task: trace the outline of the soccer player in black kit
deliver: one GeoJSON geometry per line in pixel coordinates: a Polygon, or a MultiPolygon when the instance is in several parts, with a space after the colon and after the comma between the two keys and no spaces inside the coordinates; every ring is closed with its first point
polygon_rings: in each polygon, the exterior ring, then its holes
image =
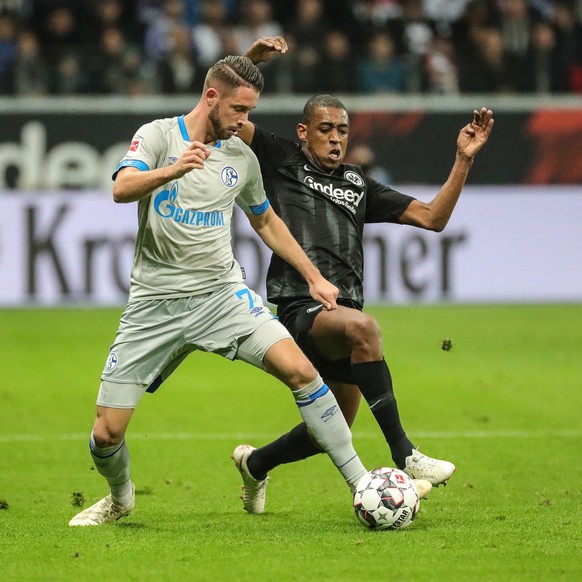
{"type": "MultiPolygon", "coordinates": [[[[462,128],[457,139],[456,158],[448,179],[431,202],[425,203],[400,193],[365,176],[360,167],[343,163],[348,141],[349,117],[343,104],[332,95],[320,95],[310,98],[304,108],[302,120],[297,126],[299,145],[266,132],[249,121],[237,135],[249,145],[258,157],[267,195],[274,209],[287,225],[308,256],[326,278],[338,287],[337,309],[329,312],[310,298],[306,284],[296,271],[276,256],[272,258],[267,277],[267,300],[277,305],[279,318],[334,392],[348,424],[353,423],[363,394],[388,443],[394,463],[413,478],[427,480],[435,487],[447,481],[456,468],[451,462],[431,458],[419,452],[402,428],[389,369],[383,356],[381,331],[375,319],[363,311],[363,231],[365,223],[387,222],[408,225],[439,232],[446,226],[461,192],[474,158],[486,142],[494,124],[492,111],[486,108],[474,111],[472,122],[462,128]]],[[[248,513],[261,513],[264,509],[268,471],[281,464],[297,461],[320,453],[303,423],[273,442],[258,449],[248,445],[239,445],[232,456],[243,478],[244,504],[248,513]]],[[[255,42],[246,54],[256,65],[288,49],[283,37],[265,37],[255,42]]]]}

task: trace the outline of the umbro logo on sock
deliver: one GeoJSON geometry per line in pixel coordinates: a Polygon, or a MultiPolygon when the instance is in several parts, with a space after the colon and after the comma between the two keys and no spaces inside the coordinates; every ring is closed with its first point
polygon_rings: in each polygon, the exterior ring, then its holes
{"type": "Polygon", "coordinates": [[[325,411],[321,417],[321,419],[325,422],[332,418],[337,411],[337,405],[333,405],[333,406],[329,408],[325,411]]]}

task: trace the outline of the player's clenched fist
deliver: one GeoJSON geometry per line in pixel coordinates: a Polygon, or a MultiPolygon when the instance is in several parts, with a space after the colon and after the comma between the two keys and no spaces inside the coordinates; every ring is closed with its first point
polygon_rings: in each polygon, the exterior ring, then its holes
{"type": "Polygon", "coordinates": [[[195,141],[184,151],[182,155],[175,164],[176,173],[176,177],[180,177],[189,172],[195,169],[201,169],[204,167],[204,163],[211,153],[211,150],[206,147],[202,142],[195,141]]]}

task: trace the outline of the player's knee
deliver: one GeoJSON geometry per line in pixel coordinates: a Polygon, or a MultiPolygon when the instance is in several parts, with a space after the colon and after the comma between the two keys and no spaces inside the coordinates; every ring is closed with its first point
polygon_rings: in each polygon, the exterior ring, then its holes
{"type": "Polygon", "coordinates": [[[354,319],[347,327],[347,333],[353,348],[366,353],[373,353],[375,357],[381,349],[382,340],[380,327],[377,321],[372,317],[366,314],[362,313],[360,317],[354,319]]]}
{"type": "Polygon", "coordinates": [[[112,423],[108,422],[106,418],[100,417],[95,420],[92,435],[93,440],[98,448],[104,448],[113,446],[118,444],[124,439],[124,431],[119,428],[116,428],[112,423]]]}
{"type": "Polygon", "coordinates": [[[286,384],[293,389],[298,389],[303,387],[312,382],[318,376],[318,372],[307,358],[303,357],[298,360],[292,370],[290,370],[286,384]]]}
{"type": "Polygon", "coordinates": [[[265,370],[272,375],[276,377],[294,390],[301,388],[314,380],[318,374],[314,367],[297,345],[290,340],[287,342],[280,342],[271,348],[265,356],[263,363],[265,370]]]}

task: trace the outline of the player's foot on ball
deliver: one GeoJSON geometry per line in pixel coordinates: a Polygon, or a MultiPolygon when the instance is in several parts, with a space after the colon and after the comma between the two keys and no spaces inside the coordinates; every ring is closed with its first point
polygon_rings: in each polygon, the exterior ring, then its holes
{"type": "Polygon", "coordinates": [[[419,498],[422,499],[426,498],[432,489],[432,485],[429,481],[422,479],[411,479],[417,491],[419,498]]]}
{"type": "Polygon", "coordinates": [[[243,492],[241,498],[243,502],[244,508],[248,513],[259,514],[264,512],[266,497],[266,492],[268,477],[262,480],[258,480],[253,477],[250,472],[247,465],[247,461],[251,454],[256,449],[248,444],[244,444],[237,447],[234,451],[232,457],[236,466],[240,472],[243,480],[243,485],[241,488],[243,492]]]}
{"type": "Polygon", "coordinates": [[[121,518],[129,515],[133,510],[135,503],[135,485],[132,484],[131,496],[128,504],[121,505],[109,495],[93,505],[79,513],[70,520],[69,526],[95,526],[116,521],[121,518]]]}
{"type": "Polygon", "coordinates": [[[429,481],[433,486],[437,486],[446,482],[456,469],[455,465],[447,461],[435,459],[429,457],[421,453],[417,450],[413,448],[411,456],[406,457],[404,472],[414,479],[420,479],[429,481]]]}

